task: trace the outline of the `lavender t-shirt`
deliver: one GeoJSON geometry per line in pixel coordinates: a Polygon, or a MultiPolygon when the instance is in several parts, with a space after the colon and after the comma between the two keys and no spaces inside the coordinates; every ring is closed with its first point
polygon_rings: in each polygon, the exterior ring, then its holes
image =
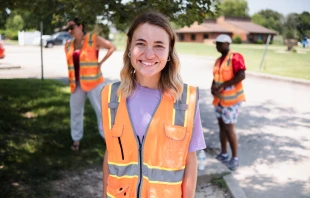
{"type": "MultiPolygon", "coordinates": [[[[155,112],[157,106],[161,98],[161,94],[159,90],[146,88],[136,83],[136,88],[133,94],[127,100],[127,104],[130,116],[132,121],[133,127],[137,135],[139,136],[140,140],[142,140],[142,138],[145,134],[150,121],[151,121],[152,116],[155,112]]],[[[206,148],[206,146],[202,129],[201,120],[200,116],[199,105],[197,107],[195,118],[193,133],[191,141],[189,147],[189,152],[194,152],[206,148]]]]}

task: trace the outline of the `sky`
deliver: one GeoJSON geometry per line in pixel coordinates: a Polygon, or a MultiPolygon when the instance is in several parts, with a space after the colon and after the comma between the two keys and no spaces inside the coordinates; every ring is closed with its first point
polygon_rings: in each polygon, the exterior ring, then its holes
{"type": "Polygon", "coordinates": [[[249,14],[252,15],[263,9],[270,9],[278,12],[284,15],[295,12],[296,13],[303,13],[301,12],[306,11],[310,12],[310,0],[247,0],[249,9],[249,14]]]}

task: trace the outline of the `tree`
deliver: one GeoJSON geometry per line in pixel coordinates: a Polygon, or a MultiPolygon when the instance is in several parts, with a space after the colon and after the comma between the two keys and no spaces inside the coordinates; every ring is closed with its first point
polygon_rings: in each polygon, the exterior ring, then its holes
{"type": "Polygon", "coordinates": [[[219,6],[220,11],[219,12],[220,16],[221,15],[233,17],[249,17],[248,10],[248,5],[246,0],[222,0],[219,6]]]}
{"type": "Polygon", "coordinates": [[[298,22],[296,26],[297,31],[298,31],[300,39],[303,36],[308,35],[306,36],[310,37],[310,13],[308,12],[304,12],[302,13],[297,16],[298,20],[298,22]]]}
{"type": "Polygon", "coordinates": [[[278,32],[281,34],[283,33],[284,25],[284,16],[281,14],[275,11],[268,9],[264,10],[262,10],[257,13],[253,15],[252,20],[255,23],[263,26],[267,28],[272,29],[278,32]]]}
{"type": "Polygon", "coordinates": [[[299,21],[298,17],[299,18],[297,13],[292,13],[288,15],[287,14],[286,20],[284,26],[285,24],[284,37],[287,39],[296,39],[298,37],[297,26],[299,22],[299,21]]]}
{"type": "Polygon", "coordinates": [[[28,0],[15,0],[13,3],[9,0],[3,0],[5,6],[11,10],[16,10],[22,15],[23,12],[28,12],[28,16],[34,20],[31,21],[25,18],[25,27],[38,29],[39,21],[44,20],[44,33],[51,33],[55,27],[65,25],[67,20],[74,17],[78,17],[84,20],[88,24],[95,24],[97,16],[101,16],[104,19],[112,22],[114,26],[121,30],[125,30],[135,17],[142,12],[148,10],[156,10],[161,12],[168,16],[172,22],[182,26],[191,24],[195,21],[202,22],[206,15],[211,15],[217,10],[216,5],[214,5],[215,0],[167,0],[163,1],[153,0],[133,0],[124,2],[121,0],[94,0],[90,1],[72,0],[34,0],[36,1],[28,0]]]}

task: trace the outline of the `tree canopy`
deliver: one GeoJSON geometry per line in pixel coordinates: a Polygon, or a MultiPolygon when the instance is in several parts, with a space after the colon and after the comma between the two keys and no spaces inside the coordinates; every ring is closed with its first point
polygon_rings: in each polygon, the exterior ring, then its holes
{"type": "Polygon", "coordinates": [[[284,25],[284,16],[278,12],[268,9],[264,10],[262,10],[252,16],[252,21],[257,24],[261,25],[267,28],[272,29],[280,33],[281,34],[283,33],[284,25]]]}
{"type": "MultiPolygon", "coordinates": [[[[195,21],[202,22],[205,18],[206,15],[211,15],[218,10],[214,4],[215,0],[167,0],[163,1],[155,0],[133,0],[129,1],[115,0],[94,0],[90,1],[72,0],[68,1],[64,0],[18,0],[12,1],[8,0],[4,0],[1,6],[15,12],[15,13],[23,17],[26,30],[27,29],[39,29],[40,20],[44,22],[44,33],[52,33],[55,28],[60,27],[66,24],[67,20],[74,17],[78,17],[88,24],[95,25],[98,15],[102,20],[111,22],[118,30],[125,30],[137,15],[144,11],[151,10],[159,11],[168,16],[171,21],[179,25],[190,25],[195,21]]],[[[2,29],[4,25],[0,22],[0,29],[2,29]]]]}
{"type": "Polygon", "coordinates": [[[246,0],[221,0],[223,1],[218,1],[220,2],[219,7],[219,15],[222,15],[230,17],[249,17],[248,10],[248,5],[246,0]]]}

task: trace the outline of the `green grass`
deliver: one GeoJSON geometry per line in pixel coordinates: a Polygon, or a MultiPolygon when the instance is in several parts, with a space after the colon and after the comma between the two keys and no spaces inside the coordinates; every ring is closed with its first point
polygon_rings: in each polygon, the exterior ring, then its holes
{"type": "MultiPolygon", "coordinates": [[[[261,70],[259,70],[260,65],[263,55],[265,47],[264,45],[242,44],[240,45],[236,44],[232,44],[231,47],[232,50],[241,53],[244,57],[246,66],[249,71],[260,72],[278,75],[310,80],[310,49],[304,49],[300,47],[296,47],[298,53],[287,52],[285,46],[273,45],[269,46],[268,50],[265,57],[261,70]]],[[[180,54],[189,54],[203,56],[219,57],[220,55],[216,50],[214,45],[208,45],[200,43],[177,43],[177,52],[180,54]]]]}
{"type": "MultiPolygon", "coordinates": [[[[261,70],[259,69],[265,48],[265,45],[249,44],[232,44],[231,49],[242,54],[244,57],[246,66],[249,71],[259,72],[273,74],[277,75],[297,78],[310,80],[310,48],[304,49],[300,47],[296,47],[297,53],[289,52],[286,51],[286,46],[282,45],[281,46],[277,40],[277,44],[269,45],[261,70]]],[[[221,56],[216,50],[215,45],[209,45],[201,43],[191,43],[179,42],[176,44],[176,48],[179,55],[184,54],[189,54],[193,55],[214,57],[215,58],[221,56]]],[[[117,47],[118,50],[124,50],[126,42],[125,39],[125,34],[117,34],[115,38],[114,43],[117,47]]],[[[283,39],[279,37],[280,40],[283,39]]]]}
{"type": "Polygon", "coordinates": [[[69,100],[70,96],[69,87],[60,82],[52,80],[22,79],[15,79],[13,80],[0,80],[0,156],[0,187],[1,197],[50,197],[53,190],[49,182],[61,178],[62,171],[72,171],[95,165],[101,165],[105,148],[105,146],[98,132],[97,127],[96,116],[91,106],[88,101],[85,106],[84,123],[84,137],[81,143],[80,151],[76,152],[71,151],[70,147],[72,143],[70,132],[70,117],[69,100]]]}
{"type": "Polygon", "coordinates": [[[220,188],[224,189],[228,189],[227,185],[224,179],[222,178],[214,178],[211,180],[211,184],[218,186],[220,188]]]}

